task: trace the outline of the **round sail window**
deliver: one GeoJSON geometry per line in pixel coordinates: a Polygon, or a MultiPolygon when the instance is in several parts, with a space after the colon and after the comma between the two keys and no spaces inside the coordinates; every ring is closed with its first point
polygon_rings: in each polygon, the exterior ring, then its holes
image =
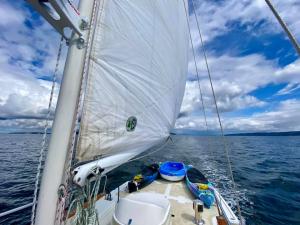
{"type": "Polygon", "coordinates": [[[126,130],[129,132],[134,131],[137,124],[137,118],[133,116],[132,116],[130,117],[129,117],[126,123],[126,130]]]}

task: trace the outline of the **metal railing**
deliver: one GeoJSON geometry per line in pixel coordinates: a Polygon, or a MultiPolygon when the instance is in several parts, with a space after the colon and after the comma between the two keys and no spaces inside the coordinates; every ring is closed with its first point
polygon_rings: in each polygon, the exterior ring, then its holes
{"type": "Polygon", "coordinates": [[[7,215],[17,212],[30,207],[34,204],[32,202],[27,204],[13,209],[0,213],[0,218],[7,215]]]}

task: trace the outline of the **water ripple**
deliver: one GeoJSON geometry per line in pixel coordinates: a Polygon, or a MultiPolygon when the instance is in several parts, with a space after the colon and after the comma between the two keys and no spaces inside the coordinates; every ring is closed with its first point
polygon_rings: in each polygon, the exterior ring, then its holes
{"type": "MultiPolygon", "coordinates": [[[[227,163],[221,139],[217,137],[207,137],[173,136],[173,142],[160,151],[142,160],[126,164],[109,174],[109,188],[113,188],[129,179],[145,164],[162,161],[171,160],[181,161],[187,164],[192,164],[203,172],[219,189],[222,194],[232,207],[236,208],[235,200],[239,199],[243,215],[246,219],[248,224],[279,224],[300,225],[300,219],[299,215],[300,209],[300,153],[299,149],[300,143],[300,137],[228,137],[228,141],[233,171],[238,191],[233,190],[233,185],[229,177],[227,163]]],[[[0,134],[0,141],[0,212],[2,212],[32,201],[34,181],[37,165],[41,135],[0,134]]],[[[23,225],[29,224],[30,216],[30,209],[0,219],[0,224],[10,225],[14,224],[23,225]]]]}

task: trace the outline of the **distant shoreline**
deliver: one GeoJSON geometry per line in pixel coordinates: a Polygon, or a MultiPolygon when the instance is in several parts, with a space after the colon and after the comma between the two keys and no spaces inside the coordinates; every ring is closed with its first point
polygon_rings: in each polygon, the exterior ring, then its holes
{"type": "MultiPolygon", "coordinates": [[[[35,132],[11,132],[3,133],[5,132],[1,133],[0,134],[44,134],[44,132],[40,132],[39,131],[35,132]]],[[[51,132],[47,132],[47,134],[51,134],[51,132]]]]}
{"type": "MultiPolygon", "coordinates": [[[[300,136],[300,131],[288,131],[284,132],[253,132],[237,133],[233,133],[225,134],[225,136],[300,136]]],[[[201,131],[193,130],[176,130],[171,133],[171,134],[176,135],[182,135],[201,136],[218,136],[220,135],[214,132],[209,133],[201,131]]]]}
{"type": "MultiPolygon", "coordinates": [[[[235,133],[225,134],[225,136],[300,136],[300,131],[289,131],[285,132],[257,132],[239,133],[235,133]]],[[[175,132],[171,132],[172,135],[180,135],[199,136],[219,136],[218,134],[214,133],[212,133],[208,134],[202,131],[188,130],[190,131],[184,130],[176,130],[175,132]]],[[[1,134],[43,134],[43,132],[36,131],[38,132],[16,132],[0,133],[1,134]]],[[[51,134],[51,132],[47,132],[47,134],[51,134]]]]}
{"type": "Polygon", "coordinates": [[[261,132],[245,133],[240,133],[226,134],[226,136],[300,136],[300,131],[290,131],[286,132],[261,132]]]}

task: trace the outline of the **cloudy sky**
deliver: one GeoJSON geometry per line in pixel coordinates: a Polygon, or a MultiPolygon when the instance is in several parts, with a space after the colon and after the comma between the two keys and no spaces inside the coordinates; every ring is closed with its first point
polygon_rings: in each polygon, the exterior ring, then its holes
{"type": "MultiPolygon", "coordinates": [[[[195,9],[199,19],[207,51],[209,65],[224,127],[227,132],[280,131],[300,130],[300,62],[293,48],[263,0],[195,0],[196,4],[195,9]]],[[[48,24],[23,1],[0,0],[0,132],[23,131],[37,130],[42,126],[47,106],[51,84],[50,80],[54,67],[60,38],[48,24]]],[[[195,71],[194,64],[190,56],[188,79],[186,85],[186,91],[180,116],[176,123],[177,128],[200,130],[206,130],[205,126],[195,71]]],[[[200,71],[200,79],[205,107],[207,111],[209,129],[216,130],[218,126],[210,87],[206,70],[199,37],[197,32],[195,19],[192,6],[190,8],[190,21],[193,39],[197,53],[197,61],[200,71]]],[[[300,39],[300,13],[300,0],[272,0],[275,6],[298,40],[300,39]]],[[[62,59],[56,91],[57,96],[64,60],[62,59]]],[[[67,47],[63,48],[63,59],[66,55],[67,47]]]]}

